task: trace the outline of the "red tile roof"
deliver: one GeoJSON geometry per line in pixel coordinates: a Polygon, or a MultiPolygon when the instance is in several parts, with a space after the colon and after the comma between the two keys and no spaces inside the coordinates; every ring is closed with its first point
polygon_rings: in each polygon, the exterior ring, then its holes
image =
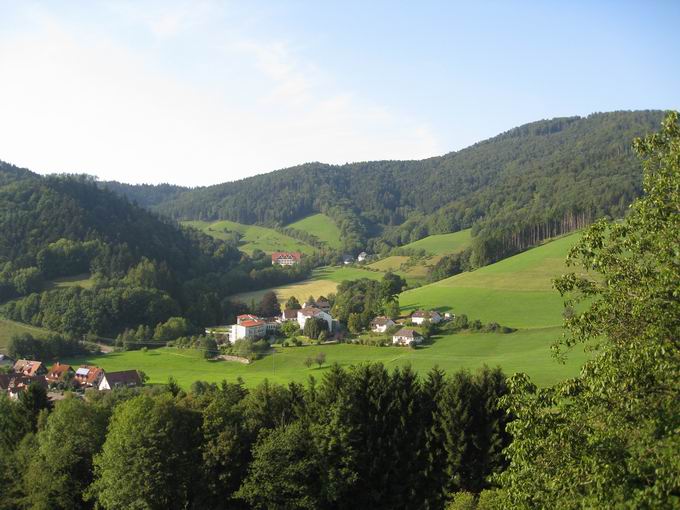
{"type": "Polygon", "coordinates": [[[20,373],[27,376],[33,376],[38,375],[38,372],[46,370],[43,366],[42,362],[31,360],[21,359],[16,361],[14,365],[14,370],[16,373],[20,373]]]}
{"type": "Polygon", "coordinates": [[[263,321],[259,320],[246,320],[240,322],[240,325],[246,327],[246,328],[251,327],[261,326],[267,324],[263,321]]]}
{"type": "Polygon", "coordinates": [[[296,261],[300,261],[302,256],[301,252],[273,252],[271,256],[274,262],[281,258],[286,259],[292,259],[296,261]]]}

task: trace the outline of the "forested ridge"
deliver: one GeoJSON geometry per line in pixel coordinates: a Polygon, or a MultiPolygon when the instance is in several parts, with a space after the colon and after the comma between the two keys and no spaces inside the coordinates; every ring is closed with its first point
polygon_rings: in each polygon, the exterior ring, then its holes
{"type": "Polygon", "coordinates": [[[543,239],[586,226],[598,217],[622,217],[629,205],[641,192],[641,172],[632,151],[632,139],[658,129],[663,113],[659,111],[623,111],[539,121],[521,126],[460,151],[419,161],[381,161],[336,165],[310,163],[233,182],[181,191],[167,186],[123,186],[119,184],[103,183],[151,208],[176,219],[229,220],[280,227],[315,212],[325,212],[338,223],[346,251],[366,249],[378,252],[433,234],[451,232],[472,226],[479,263],[486,263],[531,246],[543,239]]]}
{"type": "Polygon", "coordinates": [[[125,329],[144,325],[152,328],[174,316],[186,317],[196,328],[229,320],[234,311],[228,296],[240,291],[287,283],[304,277],[315,262],[311,256],[300,266],[286,269],[272,266],[270,259],[262,251],[249,256],[238,251],[236,244],[214,239],[194,229],[183,227],[172,220],[134,204],[109,190],[101,189],[91,177],[76,175],[43,176],[0,162],[0,313],[9,318],[80,338],[89,333],[114,336],[125,329]],[[90,275],[91,286],[53,287],[56,278],[90,275]]]}

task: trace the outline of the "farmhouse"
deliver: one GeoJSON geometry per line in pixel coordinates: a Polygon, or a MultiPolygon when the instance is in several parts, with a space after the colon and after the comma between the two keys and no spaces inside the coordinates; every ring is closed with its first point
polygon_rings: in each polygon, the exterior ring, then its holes
{"type": "Polygon", "coordinates": [[[301,261],[302,255],[300,252],[274,252],[271,256],[273,265],[290,266],[297,264],[301,261]]]}
{"type": "Polygon", "coordinates": [[[47,370],[43,363],[39,361],[21,359],[16,361],[14,365],[13,369],[15,373],[20,374],[31,377],[41,375],[46,375],[47,370]]]}
{"type": "Polygon", "coordinates": [[[281,322],[285,322],[293,320],[297,320],[297,314],[298,310],[296,309],[287,309],[282,312],[280,320],[281,322]]]}
{"type": "Polygon", "coordinates": [[[13,373],[11,374],[0,374],[0,391],[5,392],[10,398],[15,400],[19,398],[19,394],[27,389],[32,384],[38,384],[42,386],[46,386],[46,381],[44,376],[29,376],[19,373],[13,373]]]}
{"type": "Polygon", "coordinates": [[[385,333],[389,328],[394,327],[396,323],[391,319],[384,316],[380,316],[373,319],[370,326],[373,332],[381,333],[385,333]]]}
{"type": "Polygon", "coordinates": [[[143,384],[138,372],[135,370],[128,370],[126,371],[112,372],[104,374],[99,384],[98,388],[100,391],[105,390],[111,390],[117,388],[125,388],[141,386],[143,384]]]}
{"type": "Polygon", "coordinates": [[[67,380],[69,378],[75,375],[75,372],[71,366],[66,364],[62,364],[58,362],[51,367],[46,376],[46,380],[50,383],[54,383],[67,380]]]}
{"type": "Polygon", "coordinates": [[[357,259],[358,262],[362,262],[366,260],[368,258],[368,254],[365,251],[358,254],[357,259]]]}
{"type": "Polygon", "coordinates": [[[423,337],[417,331],[413,329],[403,328],[396,332],[393,336],[393,344],[398,345],[410,345],[419,344],[423,341],[423,337]]]}
{"type": "Polygon", "coordinates": [[[441,322],[442,318],[440,314],[436,311],[431,311],[419,310],[412,313],[411,317],[411,321],[415,324],[419,325],[424,323],[427,320],[434,324],[441,322]]]}
{"type": "Polygon", "coordinates": [[[300,326],[300,328],[304,329],[305,322],[310,318],[319,318],[326,321],[328,325],[328,330],[329,332],[333,330],[333,319],[331,315],[318,308],[314,307],[307,307],[301,309],[297,311],[297,320],[300,326]]]}
{"type": "Polygon", "coordinates": [[[93,366],[80,366],[75,372],[74,378],[81,386],[86,387],[98,387],[101,380],[104,374],[103,369],[93,366]]]}

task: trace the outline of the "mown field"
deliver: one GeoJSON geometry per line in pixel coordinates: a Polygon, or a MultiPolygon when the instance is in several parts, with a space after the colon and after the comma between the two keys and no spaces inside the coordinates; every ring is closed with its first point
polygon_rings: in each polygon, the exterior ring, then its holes
{"type": "Polygon", "coordinates": [[[495,321],[503,325],[519,328],[558,326],[562,323],[563,300],[552,286],[552,279],[567,271],[564,261],[568,251],[578,238],[578,233],[561,238],[476,271],[465,273],[428,285],[405,292],[399,298],[403,310],[410,311],[420,308],[434,308],[455,313],[464,313],[473,319],[479,319],[485,322],[495,321]]]}
{"type": "Polygon", "coordinates": [[[6,349],[10,339],[12,336],[25,333],[29,333],[35,336],[44,336],[50,333],[46,330],[28,325],[0,318],[0,352],[6,353],[6,349]]]}
{"type": "Polygon", "coordinates": [[[252,300],[259,301],[265,292],[272,290],[275,292],[280,302],[285,302],[289,297],[294,296],[301,302],[311,295],[316,298],[322,295],[326,296],[336,291],[338,284],[345,280],[353,280],[362,278],[377,279],[381,279],[384,273],[380,272],[366,270],[355,267],[322,267],[314,270],[310,279],[282,286],[255,291],[237,294],[232,297],[233,300],[238,300],[249,304],[252,300]]]}
{"type": "Polygon", "coordinates": [[[471,242],[471,230],[467,229],[455,233],[431,235],[417,241],[402,246],[403,249],[424,250],[429,253],[435,255],[444,255],[459,252],[470,246],[471,242]]]}
{"type": "Polygon", "coordinates": [[[329,217],[323,214],[315,214],[288,225],[288,227],[303,231],[313,235],[333,249],[339,249],[342,244],[340,240],[340,231],[334,221],[329,217]]]}
{"type": "Polygon", "coordinates": [[[492,366],[500,365],[509,374],[520,371],[526,372],[541,386],[576,374],[586,357],[582,350],[575,351],[570,355],[566,364],[560,364],[552,358],[547,346],[561,335],[559,327],[520,331],[510,334],[468,333],[438,337],[432,344],[415,350],[405,347],[374,347],[346,344],[281,348],[276,348],[274,353],[249,365],[233,362],[203,360],[200,351],[165,348],[145,352],[134,351],[75,358],[65,361],[74,364],[88,363],[98,365],[110,371],[134,368],[144,371],[149,377],[149,383],[165,383],[171,374],[184,388],[197,380],[216,382],[223,380],[233,381],[240,376],[248,386],[256,385],[265,379],[281,383],[292,381],[305,382],[310,376],[321,377],[333,362],[345,366],[364,362],[383,362],[388,368],[408,364],[422,374],[436,365],[449,372],[464,368],[474,370],[485,364],[492,366]],[[305,359],[320,352],[326,353],[326,365],[308,368],[304,364],[305,359]]]}
{"type": "Polygon", "coordinates": [[[194,221],[186,221],[182,223],[200,230],[209,235],[218,239],[226,239],[228,236],[228,232],[237,232],[242,235],[241,242],[239,249],[244,252],[251,254],[255,249],[259,249],[267,253],[278,251],[299,251],[303,253],[313,253],[315,249],[311,246],[298,240],[280,233],[272,229],[255,225],[246,225],[226,220],[222,220],[216,222],[194,221]]]}

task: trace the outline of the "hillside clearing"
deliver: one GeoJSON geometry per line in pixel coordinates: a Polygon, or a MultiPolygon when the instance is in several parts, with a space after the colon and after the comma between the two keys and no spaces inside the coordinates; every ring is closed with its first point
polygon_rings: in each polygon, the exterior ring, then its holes
{"type": "Polygon", "coordinates": [[[405,245],[400,248],[418,250],[423,250],[433,255],[442,255],[460,252],[470,246],[471,242],[471,229],[464,230],[452,233],[431,235],[417,241],[405,245]]]}
{"type": "Polygon", "coordinates": [[[47,336],[50,332],[47,330],[5,319],[0,318],[0,352],[6,353],[7,347],[12,336],[20,334],[27,333],[37,337],[42,337],[47,336]]]}
{"type": "Polygon", "coordinates": [[[287,227],[306,232],[313,235],[333,249],[339,249],[342,245],[340,238],[341,234],[339,229],[333,220],[328,216],[319,213],[287,225],[287,227]]]}
{"type": "Polygon", "coordinates": [[[247,225],[225,220],[215,222],[195,221],[185,221],[181,224],[193,227],[215,238],[225,240],[229,238],[229,232],[237,232],[242,236],[239,249],[249,254],[258,249],[268,253],[276,251],[298,251],[309,254],[315,251],[313,247],[303,242],[280,233],[273,229],[256,225],[247,225]]]}

